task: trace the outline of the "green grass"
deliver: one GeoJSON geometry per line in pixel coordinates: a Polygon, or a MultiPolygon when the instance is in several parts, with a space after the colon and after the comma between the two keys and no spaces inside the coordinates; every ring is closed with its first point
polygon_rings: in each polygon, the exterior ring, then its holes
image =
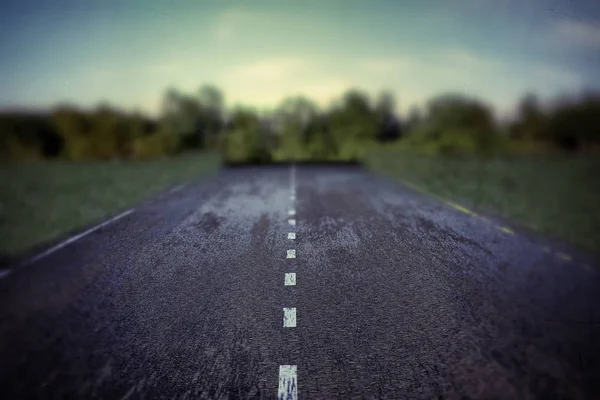
{"type": "Polygon", "coordinates": [[[566,240],[595,252],[600,252],[600,164],[600,159],[589,156],[525,156],[484,159],[473,156],[458,158],[418,155],[392,148],[373,151],[365,162],[371,170],[395,178],[411,182],[434,194],[459,203],[477,211],[499,215],[548,236],[566,240]]]}
{"type": "Polygon", "coordinates": [[[136,204],[168,187],[213,173],[219,168],[219,158],[212,154],[186,154],[171,158],[149,161],[85,162],[79,163],[56,161],[29,163],[0,163],[0,254],[14,255],[27,250],[33,246],[53,240],[68,232],[100,221],[136,204]]]}

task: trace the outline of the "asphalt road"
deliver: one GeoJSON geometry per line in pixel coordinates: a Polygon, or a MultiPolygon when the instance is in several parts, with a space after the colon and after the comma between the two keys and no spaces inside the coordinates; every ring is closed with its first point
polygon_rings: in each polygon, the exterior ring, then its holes
{"type": "Polygon", "coordinates": [[[491,222],[470,216],[422,194],[354,167],[296,167],[294,176],[289,166],[224,169],[218,175],[141,205],[132,213],[29,265],[17,267],[0,282],[0,399],[275,398],[282,392],[304,399],[362,398],[411,399],[451,398],[500,399],[600,398],[600,270],[595,260],[565,245],[520,232],[508,234],[491,222]],[[295,285],[285,285],[285,273],[296,273],[295,285]],[[569,261],[556,256],[555,248],[570,255],[569,261]]]}

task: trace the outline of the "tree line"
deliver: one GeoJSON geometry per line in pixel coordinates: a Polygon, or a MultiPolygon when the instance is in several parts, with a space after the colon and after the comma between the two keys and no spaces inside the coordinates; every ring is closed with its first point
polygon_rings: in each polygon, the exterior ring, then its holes
{"type": "Polygon", "coordinates": [[[443,94],[428,101],[424,107],[412,109],[406,118],[400,119],[395,112],[396,106],[394,95],[384,91],[372,99],[366,92],[356,89],[349,90],[328,108],[322,108],[306,97],[298,96],[285,99],[270,112],[260,112],[253,108],[241,106],[226,108],[222,91],[207,84],[194,93],[184,93],[171,88],[164,94],[161,115],[153,119],[138,112],[127,112],[105,104],[88,111],[69,105],[59,106],[46,113],[0,112],[0,155],[3,159],[18,160],[54,158],[72,160],[144,159],[168,156],[182,151],[205,150],[220,151],[227,160],[263,162],[282,160],[340,160],[361,159],[372,144],[387,143],[414,151],[436,154],[492,154],[500,152],[545,152],[549,151],[596,152],[600,149],[600,94],[592,92],[557,99],[545,105],[532,93],[524,96],[512,121],[500,123],[495,120],[490,106],[478,99],[458,94],[443,94]]]}

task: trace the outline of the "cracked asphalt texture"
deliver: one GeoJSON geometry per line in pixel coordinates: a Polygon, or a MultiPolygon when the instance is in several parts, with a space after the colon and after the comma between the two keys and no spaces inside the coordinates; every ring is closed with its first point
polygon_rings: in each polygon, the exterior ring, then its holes
{"type": "Polygon", "coordinates": [[[276,398],[279,364],[298,365],[298,396],[305,399],[360,398],[584,399],[600,398],[600,272],[596,258],[528,233],[505,234],[488,223],[357,167],[296,166],[297,227],[288,225],[290,166],[227,168],[213,177],[143,204],[135,212],[28,266],[18,267],[0,283],[0,397],[4,399],[276,398]],[[541,250],[543,246],[562,246],[575,256],[570,264],[541,250]],[[297,328],[282,328],[282,307],[297,307],[297,328]],[[297,272],[297,286],[284,286],[284,272],[297,272]],[[286,249],[297,249],[297,259],[286,259],[286,249]],[[287,240],[287,232],[297,231],[297,240],[287,240]]]}

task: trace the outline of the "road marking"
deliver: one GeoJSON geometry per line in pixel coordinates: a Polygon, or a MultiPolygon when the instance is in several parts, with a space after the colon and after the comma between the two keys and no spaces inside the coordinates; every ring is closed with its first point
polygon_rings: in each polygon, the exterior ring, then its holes
{"type": "Polygon", "coordinates": [[[297,213],[296,212],[294,209],[290,209],[292,210],[289,210],[288,215],[293,216],[297,213]]]}
{"type": "Polygon", "coordinates": [[[294,232],[289,232],[287,238],[292,240],[296,239],[296,233],[294,232]]]}
{"type": "Polygon", "coordinates": [[[283,327],[287,327],[289,328],[296,327],[296,308],[283,308],[284,315],[283,318],[283,327]]]}
{"type": "Polygon", "coordinates": [[[278,400],[297,400],[297,365],[280,365],[279,370],[279,379],[278,396],[278,400]]]}
{"type": "Polygon", "coordinates": [[[288,221],[290,225],[295,226],[296,224],[296,220],[294,219],[289,219],[289,221],[288,221]]]}
{"type": "Polygon", "coordinates": [[[295,286],[296,284],[296,273],[285,273],[284,285],[287,286],[295,286]]]}
{"type": "Polygon", "coordinates": [[[11,272],[11,270],[0,270],[0,279],[2,279],[9,275],[11,272]]]}
{"type": "MultiPolygon", "coordinates": [[[[433,198],[455,209],[471,216],[482,220],[487,223],[491,223],[490,220],[458,204],[443,198],[428,191],[409,181],[401,179],[400,182],[405,185],[422,194],[433,198]]],[[[509,228],[504,226],[497,225],[496,228],[500,230],[505,233],[513,235],[516,233],[509,228]]]]}
{"type": "Polygon", "coordinates": [[[469,215],[474,216],[478,216],[476,213],[460,205],[450,201],[446,201],[444,202],[457,210],[458,210],[469,215]]]}
{"type": "Polygon", "coordinates": [[[514,233],[510,228],[501,226],[497,226],[498,230],[499,229],[505,233],[510,234],[514,234],[514,233]]]}
{"type": "Polygon", "coordinates": [[[168,194],[172,194],[177,192],[184,188],[185,184],[181,184],[174,187],[168,191],[168,194]]]}
{"type": "Polygon", "coordinates": [[[296,250],[294,249],[289,249],[291,250],[287,250],[287,253],[286,258],[296,258],[296,250]]]}
{"type": "Polygon", "coordinates": [[[68,239],[49,249],[39,254],[24,262],[22,266],[30,264],[42,258],[47,256],[56,251],[72,243],[93,232],[130,214],[136,210],[134,209],[130,209],[102,223],[68,239]]]}
{"type": "Polygon", "coordinates": [[[295,200],[296,196],[294,195],[290,195],[290,200],[293,200],[291,201],[295,200]]]}

